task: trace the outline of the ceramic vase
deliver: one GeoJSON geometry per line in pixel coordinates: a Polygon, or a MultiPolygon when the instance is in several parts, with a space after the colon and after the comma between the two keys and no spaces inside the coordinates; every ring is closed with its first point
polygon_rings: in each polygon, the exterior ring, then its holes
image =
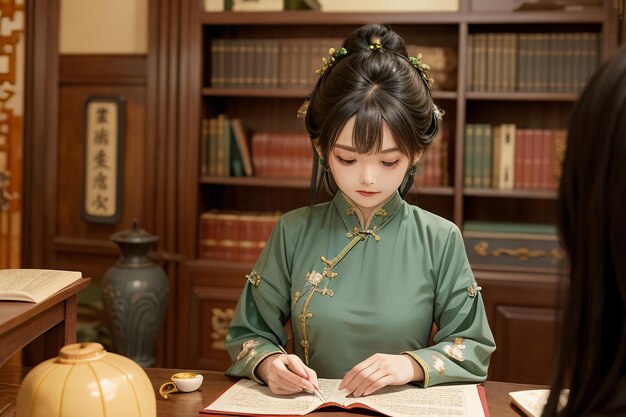
{"type": "Polygon", "coordinates": [[[164,319],[167,303],[169,290],[167,278],[162,268],[150,261],[147,254],[150,247],[159,238],[141,229],[135,220],[131,229],[111,234],[111,240],[118,244],[122,252],[122,256],[117,263],[106,271],[102,281],[103,302],[111,325],[113,350],[132,359],[143,367],[149,367],[155,364],[154,349],[156,338],[164,319]]]}

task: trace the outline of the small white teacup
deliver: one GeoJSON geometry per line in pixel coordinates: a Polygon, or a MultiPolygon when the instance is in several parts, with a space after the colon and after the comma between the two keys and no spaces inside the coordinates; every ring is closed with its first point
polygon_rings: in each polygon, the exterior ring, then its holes
{"type": "Polygon", "coordinates": [[[167,382],[161,385],[159,392],[163,398],[168,399],[169,394],[177,392],[191,392],[197,390],[201,385],[203,381],[203,376],[200,374],[189,372],[183,372],[172,375],[171,382],[167,382]]]}

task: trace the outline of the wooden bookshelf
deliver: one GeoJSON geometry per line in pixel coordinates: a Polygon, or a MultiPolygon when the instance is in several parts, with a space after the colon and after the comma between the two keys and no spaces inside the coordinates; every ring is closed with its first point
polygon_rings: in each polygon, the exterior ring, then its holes
{"type": "MultiPolygon", "coordinates": [[[[468,64],[471,60],[469,42],[472,35],[478,33],[543,33],[594,32],[600,36],[599,59],[604,61],[617,46],[616,13],[610,0],[605,0],[603,7],[581,11],[517,12],[471,12],[471,0],[459,0],[459,13],[327,13],[315,11],[255,12],[204,12],[200,0],[183,0],[181,19],[183,23],[181,70],[183,87],[179,112],[181,116],[178,185],[181,197],[177,207],[179,216],[185,219],[177,233],[181,255],[185,258],[177,283],[179,338],[176,366],[180,367],[225,369],[229,360],[224,350],[216,346],[212,337],[223,337],[223,328],[214,330],[210,315],[217,310],[224,321],[232,312],[251,265],[226,261],[198,259],[199,219],[202,212],[213,209],[253,211],[276,210],[283,212],[309,204],[308,179],[200,176],[199,157],[202,119],[222,113],[242,119],[252,131],[303,131],[301,122],[294,114],[309,90],[302,88],[269,88],[216,87],[211,84],[211,41],[222,39],[343,38],[364,23],[389,23],[408,43],[452,48],[457,53],[458,63],[456,89],[432,91],[435,102],[446,111],[444,121],[449,129],[447,185],[439,187],[413,187],[407,200],[449,219],[462,228],[465,221],[496,221],[522,223],[556,223],[556,190],[523,189],[503,190],[464,187],[463,167],[466,124],[512,124],[524,129],[566,129],[570,111],[579,94],[570,92],[468,91],[468,64]]],[[[475,271],[477,277],[484,276],[483,290],[488,316],[498,344],[489,377],[498,380],[547,384],[549,371],[532,374],[518,369],[551,369],[550,351],[554,348],[554,317],[547,317],[556,311],[557,278],[554,274],[519,272],[518,264],[508,270],[483,272],[475,271]],[[534,334],[532,329],[541,329],[547,340],[535,342],[543,355],[510,355],[528,344],[523,335],[534,334]],[[525,364],[510,371],[506,361],[514,361],[525,364]],[[533,291],[542,291],[542,297],[532,297],[533,291]]]]}

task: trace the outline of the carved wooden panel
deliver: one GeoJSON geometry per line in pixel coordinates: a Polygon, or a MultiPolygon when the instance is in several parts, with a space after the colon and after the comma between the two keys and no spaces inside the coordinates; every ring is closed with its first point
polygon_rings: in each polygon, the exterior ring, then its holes
{"type": "Polygon", "coordinates": [[[224,342],[227,330],[234,313],[235,307],[241,291],[240,289],[230,289],[211,287],[192,287],[191,292],[192,296],[190,312],[192,322],[197,324],[191,332],[188,347],[189,354],[187,366],[196,369],[203,369],[225,371],[230,361],[224,346],[224,342]]]}
{"type": "Polygon", "coordinates": [[[20,264],[20,249],[22,204],[21,191],[22,187],[23,119],[25,93],[24,89],[25,33],[25,6],[23,1],[10,0],[0,2],[0,18],[2,22],[2,32],[0,32],[0,268],[18,268],[20,264]]]}

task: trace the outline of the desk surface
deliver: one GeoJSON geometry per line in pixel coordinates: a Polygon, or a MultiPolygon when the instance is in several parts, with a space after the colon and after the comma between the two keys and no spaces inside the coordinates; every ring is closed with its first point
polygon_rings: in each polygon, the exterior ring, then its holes
{"type": "MultiPolygon", "coordinates": [[[[45,334],[46,341],[49,346],[44,354],[49,357],[55,356],[62,345],[75,341],[76,323],[76,295],[78,291],[86,287],[90,283],[90,278],[83,278],[73,283],[40,303],[35,303],[11,301],[0,301],[0,366],[17,351],[25,346],[40,335],[45,334]]],[[[37,358],[43,360],[45,357],[37,358]]]]}
{"type": "MultiPolygon", "coordinates": [[[[216,399],[228,386],[236,381],[220,372],[206,371],[199,372],[205,377],[200,390],[191,393],[173,394],[167,401],[158,395],[158,389],[162,383],[167,382],[170,376],[180,370],[150,368],[146,371],[153,385],[157,399],[157,417],[175,417],[198,416],[198,412],[216,399]]],[[[511,417],[524,416],[510,404],[507,392],[526,389],[535,389],[540,387],[531,385],[493,382],[488,381],[484,383],[491,417],[511,417]]],[[[10,416],[20,384],[29,368],[11,367],[4,367],[0,373],[0,417],[10,416]]],[[[327,407],[320,411],[309,414],[328,417],[366,415],[380,415],[372,412],[365,414],[367,410],[361,410],[346,412],[334,407],[327,407]]]]}

